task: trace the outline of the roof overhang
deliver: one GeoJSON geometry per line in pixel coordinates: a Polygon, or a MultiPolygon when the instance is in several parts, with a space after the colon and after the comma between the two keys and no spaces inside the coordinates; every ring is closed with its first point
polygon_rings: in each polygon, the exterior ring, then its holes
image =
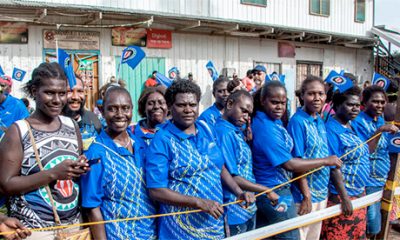
{"type": "Polygon", "coordinates": [[[371,48],[375,45],[376,41],[374,37],[351,35],[318,31],[293,27],[246,22],[232,19],[213,18],[187,15],[176,15],[158,12],[141,12],[136,10],[104,7],[93,7],[86,5],[74,5],[24,1],[20,1],[0,0],[0,21],[12,21],[25,22],[37,25],[45,25],[61,27],[107,28],[118,26],[134,26],[150,28],[165,28],[180,33],[192,33],[214,35],[235,36],[294,41],[317,44],[325,44],[343,46],[354,48],[371,48]]]}
{"type": "Polygon", "coordinates": [[[376,26],[371,29],[371,31],[372,33],[385,40],[393,44],[398,47],[400,47],[400,30],[393,27],[381,26],[376,26]]]}

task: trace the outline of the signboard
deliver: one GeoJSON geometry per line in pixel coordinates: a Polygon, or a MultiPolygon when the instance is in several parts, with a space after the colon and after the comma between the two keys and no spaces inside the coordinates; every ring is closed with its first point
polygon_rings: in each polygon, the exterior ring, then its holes
{"type": "Polygon", "coordinates": [[[24,44],[28,43],[28,28],[26,23],[10,22],[0,22],[0,43],[11,44],[9,43],[20,44],[24,44]]]}
{"type": "Polygon", "coordinates": [[[171,31],[166,30],[152,29],[148,29],[147,32],[147,47],[150,48],[172,48],[172,35],[171,31]]]}
{"type": "Polygon", "coordinates": [[[56,39],[58,42],[58,47],[63,49],[80,50],[99,50],[100,46],[99,41],[100,43],[100,33],[98,32],[83,31],[61,30],[43,30],[43,36],[44,48],[49,49],[56,49],[56,39]]]}
{"type": "Polygon", "coordinates": [[[147,32],[145,28],[123,27],[114,27],[116,28],[112,28],[112,45],[115,46],[130,46],[134,45],[136,46],[145,47],[146,45],[147,32]]]}

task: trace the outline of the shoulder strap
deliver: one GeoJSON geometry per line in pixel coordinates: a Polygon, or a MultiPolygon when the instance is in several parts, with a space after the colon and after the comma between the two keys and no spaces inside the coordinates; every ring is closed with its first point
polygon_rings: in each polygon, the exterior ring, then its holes
{"type": "MultiPolygon", "coordinates": [[[[26,120],[24,120],[27,126],[31,142],[34,152],[36,161],[40,170],[40,171],[44,171],[43,166],[40,160],[39,155],[35,141],[30,125],[28,121],[26,120]]],[[[55,219],[55,221],[57,225],[61,225],[61,222],[55,206],[54,200],[50,189],[48,185],[46,185],[45,188],[47,193],[49,197],[55,219]]]]}
{"type": "Polygon", "coordinates": [[[80,156],[83,152],[83,148],[82,137],[80,131],[80,129],[77,123],[77,122],[72,119],[70,120],[73,122],[74,126],[77,139],[78,147],[78,153],[80,156]]]}

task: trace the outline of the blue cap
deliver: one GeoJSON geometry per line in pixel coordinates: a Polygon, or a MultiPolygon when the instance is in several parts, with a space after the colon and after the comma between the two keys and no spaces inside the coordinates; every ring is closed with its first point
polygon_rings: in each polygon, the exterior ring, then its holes
{"type": "Polygon", "coordinates": [[[96,105],[103,105],[103,100],[102,99],[98,99],[96,102],[96,105]]]}
{"type": "Polygon", "coordinates": [[[261,65],[258,65],[253,69],[257,71],[261,71],[265,73],[266,73],[266,68],[265,67],[261,65]]]}

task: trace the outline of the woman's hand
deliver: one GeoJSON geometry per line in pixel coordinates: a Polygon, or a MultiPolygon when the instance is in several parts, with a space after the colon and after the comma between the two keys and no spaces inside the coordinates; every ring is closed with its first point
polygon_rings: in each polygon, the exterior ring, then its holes
{"type": "Polygon", "coordinates": [[[31,231],[30,231],[23,226],[18,219],[5,217],[2,222],[0,219],[0,232],[10,232],[14,231],[17,233],[6,235],[4,236],[6,240],[24,239],[31,235],[31,231]]]}
{"type": "Polygon", "coordinates": [[[379,128],[378,129],[379,132],[387,132],[393,134],[397,133],[399,130],[400,129],[396,126],[392,124],[386,124],[384,125],[379,128]]]}
{"type": "Polygon", "coordinates": [[[71,179],[80,177],[82,174],[86,173],[89,168],[89,164],[87,162],[83,162],[75,161],[69,159],[60,163],[50,170],[54,177],[54,180],[71,180],[71,179]]]}
{"type": "Polygon", "coordinates": [[[243,203],[245,204],[240,204],[242,208],[247,208],[256,201],[256,199],[254,195],[254,193],[248,192],[244,192],[242,193],[238,196],[238,200],[242,200],[243,202],[241,203],[245,202],[243,203]]]}
{"type": "Polygon", "coordinates": [[[223,207],[217,202],[211,200],[198,198],[196,203],[197,207],[198,208],[211,215],[216,219],[218,219],[224,212],[223,207]]]}

